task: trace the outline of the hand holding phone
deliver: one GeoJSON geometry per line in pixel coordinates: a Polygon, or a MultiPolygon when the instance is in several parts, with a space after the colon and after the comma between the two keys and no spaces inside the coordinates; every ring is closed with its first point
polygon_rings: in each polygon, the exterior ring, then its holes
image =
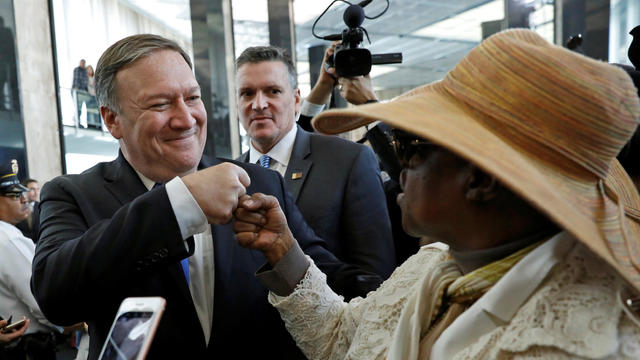
{"type": "Polygon", "coordinates": [[[11,332],[18,329],[22,328],[23,325],[27,322],[26,318],[24,318],[16,322],[10,324],[0,329],[0,332],[7,333],[11,332]]]}
{"type": "Polygon", "coordinates": [[[160,297],[131,297],[123,300],[117,314],[101,353],[99,359],[104,360],[140,360],[145,358],[165,307],[165,300],[160,297]]]}
{"type": "Polygon", "coordinates": [[[9,324],[9,321],[5,320],[0,320],[0,344],[9,342],[19,337],[24,334],[27,329],[29,324],[29,320],[23,317],[22,320],[12,324],[9,324]]]}

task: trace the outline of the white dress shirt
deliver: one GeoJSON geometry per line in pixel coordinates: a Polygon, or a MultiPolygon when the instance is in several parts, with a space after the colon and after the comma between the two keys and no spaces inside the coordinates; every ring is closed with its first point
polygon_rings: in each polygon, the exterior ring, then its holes
{"type": "Polygon", "coordinates": [[[324,108],[326,104],[315,104],[310,102],[306,100],[303,100],[300,110],[300,114],[310,117],[312,117],[316,115],[321,112],[324,108]]]}
{"type": "Polygon", "coordinates": [[[268,155],[271,159],[269,169],[277,171],[284,177],[286,172],[295,141],[297,132],[297,126],[295,122],[292,128],[276,145],[271,148],[267,154],[263,154],[255,148],[250,141],[249,160],[250,163],[257,163],[259,159],[262,155],[268,155]]]}
{"type": "MultiPolygon", "coordinates": [[[[177,220],[186,247],[186,239],[193,235],[195,248],[193,255],[189,257],[189,286],[191,295],[208,346],[212,325],[214,290],[214,256],[213,239],[210,226],[207,221],[206,217],[191,194],[186,186],[178,176],[166,183],[165,187],[173,210],[177,220]]],[[[156,183],[136,171],[147,189],[151,190],[156,183]]]]}
{"type": "Polygon", "coordinates": [[[575,246],[575,240],[566,232],[561,232],[529,253],[511,269],[484,295],[454,321],[440,336],[433,345],[430,359],[450,359],[458,352],[473,343],[482,336],[501,326],[508,324],[519,309],[534,292],[550,272],[554,265],[563,260],[567,254],[575,246]]]}
{"type": "Polygon", "coordinates": [[[31,321],[26,333],[49,332],[55,329],[61,332],[61,329],[50,323],[42,313],[31,291],[30,282],[32,271],[32,262],[35,251],[35,246],[32,240],[24,236],[18,228],[4,221],[0,221],[0,315],[6,320],[12,315],[12,322],[18,321],[24,316],[31,321]]]}
{"type": "MultiPolygon", "coordinates": [[[[324,110],[326,104],[316,104],[309,102],[305,98],[302,103],[300,110],[300,114],[312,118],[324,110]]],[[[375,121],[366,126],[369,129],[377,125],[381,121],[375,121]]],[[[386,101],[382,99],[381,103],[386,101]]]]}

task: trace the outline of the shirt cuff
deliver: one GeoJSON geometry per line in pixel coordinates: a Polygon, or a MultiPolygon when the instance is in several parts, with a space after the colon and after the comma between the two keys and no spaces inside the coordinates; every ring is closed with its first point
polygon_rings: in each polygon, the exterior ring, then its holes
{"type": "Polygon", "coordinates": [[[303,115],[310,117],[313,117],[319,113],[324,109],[325,105],[323,104],[316,104],[306,101],[308,100],[303,100],[300,111],[300,114],[303,115]]]}
{"type": "Polygon", "coordinates": [[[276,264],[273,268],[268,263],[262,266],[256,273],[256,277],[272,292],[279,296],[286,296],[290,295],[298,284],[303,278],[310,264],[297,242],[294,242],[293,247],[276,264]]]}
{"type": "Polygon", "coordinates": [[[207,219],[203,212],[183,182],[179,177],[176,177],[165,184],[166,191],[180,229],[182,239],[185,240],[191,236],[206,231],[208,224],[207,219]]]}

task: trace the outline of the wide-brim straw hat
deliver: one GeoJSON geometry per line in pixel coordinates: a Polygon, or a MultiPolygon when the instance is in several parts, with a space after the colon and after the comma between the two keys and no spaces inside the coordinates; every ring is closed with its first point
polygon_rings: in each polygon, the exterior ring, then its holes
{"type": "Polygon", "coordinates": [[[628,75],[621,69],[551,44],[530,30],[515,29],[501,32],[488,38],[475,48],[442,80],[413,90],[389,102],[365,105],[347,109],[324,111],[313,120],[314,129],[322,133],[337,134],[378,120],[420,136],[446,148],[482,168],[549,217],[616,269],[636,290],[640,292],[640,228],[638,224],[640,201],[637,190],[615,157],[637,127],[640,108],[637,92],[628,75]]]}

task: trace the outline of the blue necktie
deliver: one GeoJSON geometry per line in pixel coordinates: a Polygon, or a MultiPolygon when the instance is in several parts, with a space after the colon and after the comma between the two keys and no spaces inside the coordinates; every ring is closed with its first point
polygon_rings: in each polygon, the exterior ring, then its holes
{"type": "MultiPolygon", "coordinates": [[[[181,260],[181,264],[185,277],[188,287],[190,283],[190,278],[189,267],[188,258],[186,258],[181,260]]],[[[162,185],[161,183],[155,183],[155,184],[152,189],[154,189],[162,185]]]]}
{"type": "Polygon", "coordinates": [[[268,168],[269,168],[271,158],[267,155],[262,155],[259,159],[259,163],[261,167],[268,168]]]}
{"type": "Polygon", "coordinates": [[[190,283],[190,276],[189,267],[188,258],[184,258],[186,259],[181,260],[181,264],[186,280],[188,287],[190,283]]]}

